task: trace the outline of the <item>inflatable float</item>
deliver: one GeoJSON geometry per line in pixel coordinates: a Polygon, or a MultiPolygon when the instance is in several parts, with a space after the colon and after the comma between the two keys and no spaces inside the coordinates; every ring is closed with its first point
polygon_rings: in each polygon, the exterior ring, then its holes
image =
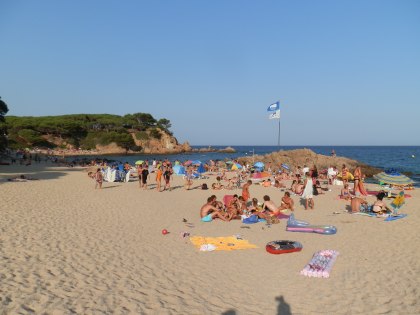
{"type": "Polygon", "coordinates": [[[312,258],[310,262],[306,265],[300,273],[302,275],[310,277],[329,278],[333,264],[334,264],[340,252],[333,250],[322,250],[315,253],[312,258]]]}
{"type": "Polygon", "coordinates": [[[278,241],[274,241],[267,243],[266,247],[266,251],[269,253],[274,254],[281,254],[295,252],[301,251],[303,247],[301,243],[300,242],[285,240],[276,240],[278,241]]]}
{"type": "Polygon", "coordinates": [[[325,234],[329,235],[336,234],[337,230],[335,226],[321,225],[311,225],[308,223],[304,221],[300,221],[295,219],[293,214],[291,214],[288,220],[286,228],[286,231],[295,232],[301,232],[312,233],[325,234]]]}

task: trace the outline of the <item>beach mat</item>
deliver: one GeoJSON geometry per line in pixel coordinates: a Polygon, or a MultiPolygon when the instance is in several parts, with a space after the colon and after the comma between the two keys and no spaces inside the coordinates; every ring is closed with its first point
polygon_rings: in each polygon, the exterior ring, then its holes
{"type": "Polygon", "coordinates": [[[222,250],[229,251],[234,250],[249,249],[258,248],[256,245],[252,244],[247,240],[239,239],[235,236],[221,237],[213,237],[195,236],[191,236],[190,240],[196,248],[200,249],[204,245],[209,245],[209,244],[214,246],[214,250],[222,250]]]}

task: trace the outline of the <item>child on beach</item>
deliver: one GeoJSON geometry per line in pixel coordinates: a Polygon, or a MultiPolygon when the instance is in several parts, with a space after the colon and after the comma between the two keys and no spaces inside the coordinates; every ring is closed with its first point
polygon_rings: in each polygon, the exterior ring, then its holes
{"type": "Polygon", "coordinates": [[[302,198],[305,199],[305,210],[308,210],[308,206],[312,209],[314,208],[313,191],[313,184],[312,179],[309,175],[309,172],[307,172],[306,171],[305,176],[304,190],[302,194],[302,198]]]}
{"type": "Polygon", "coordinates": [[[191,186],[193,182],[192,178],[193,179],[192,169],[190,167],[187,171],[187,172],[185,176],[185,183],[184,187],[186,190],[190,190],[191,188],[191,186]]]}
{"type": "Polygon", "coordinates": [[[349,190],[349,186],[347,182],[346,184],[345,184],[343,189],[341,189],[340,199],[350,200],[351,198],[349,190]]]}
{"type": "Polygon", "coordinates": [[[102,169],[98,168],[96,173],[95,176],[95,189],[100,188],[98,189],[102,189],[103,176],[101,172],[101,170],[102,169]]]}

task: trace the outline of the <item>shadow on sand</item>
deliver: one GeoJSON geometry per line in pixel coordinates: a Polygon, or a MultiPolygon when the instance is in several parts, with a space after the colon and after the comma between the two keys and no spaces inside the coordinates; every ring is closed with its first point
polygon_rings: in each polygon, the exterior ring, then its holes
{"type": "Polygon", "coordinates": [[[2,182],[7,181],[7,179],[16,178],[22,175],[31,178],[41,180],[45,180],[56,179],[65,176],[67,172],[83,172],[82,168],[61,167],[51,164],[41,164],[33,164],[28,166],[22,165],[0,165],[0,177],[2,180],[2,182]]]}
{"type": "MultiPolygon", "coordinates": [[[[278,302],[277,311],[276,315],[292,315],[291,308],[289,304],[285,301],[283,296],[279,296],[274,299],[278,302]]],[[[234,310],[229,310],[227,311],[222,313],[221,315],[237,315],[237,312],[234,310]]]]}

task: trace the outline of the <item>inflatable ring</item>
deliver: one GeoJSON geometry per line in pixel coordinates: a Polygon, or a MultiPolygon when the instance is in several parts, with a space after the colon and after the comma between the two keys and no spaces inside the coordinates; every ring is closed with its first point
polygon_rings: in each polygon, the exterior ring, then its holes
{"type": "Polygon", "coordinates": [[[274,254],[281,254],[294,252],[301,251],[303,247],[301,243],[300,242],[285,240],[276,240],[278,241],[274,241],[267,243],[266,247],[266,251],[269,253],[274,254]]]}

